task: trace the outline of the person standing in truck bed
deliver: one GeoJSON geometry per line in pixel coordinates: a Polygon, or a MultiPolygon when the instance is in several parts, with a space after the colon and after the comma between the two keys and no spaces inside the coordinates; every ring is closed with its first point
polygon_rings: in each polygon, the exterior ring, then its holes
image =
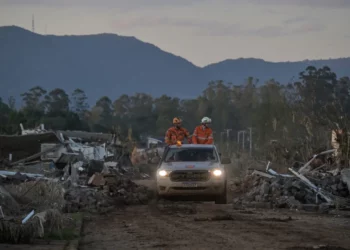
{"type": "Polygon", "coordinates": [[[192,143],[195,144],[213,144],[213,132],[211,128],[210,127],[211,123],[211,119],[207,117],[203,117],[201,121],[201,125],[200,125],[196,127],[192,136],[192,143]]]}
{"type": "Polygon", "coordinates": [[[173,127],[169,128],[166,133],[165,138],[165,143],[168,145],[175,145],[179,143],[177,142],[181,142],[182,143],[185,139],[186,138],[189,144],[190,142],[191,144],[191,139],[188,130],[182,127],[182,120],[179,118],[175,117],[173,120],[173,127]]]}

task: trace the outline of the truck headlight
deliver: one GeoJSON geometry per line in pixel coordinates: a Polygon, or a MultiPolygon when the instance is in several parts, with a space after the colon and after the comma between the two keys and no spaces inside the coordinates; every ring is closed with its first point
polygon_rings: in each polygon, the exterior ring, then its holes
{"type": "Polygon", "coordinates": [[[213,172],[213,175],[216,176],[221,176],[223,173],[221,170],[217,169],[216,168],[213,172]]]}
{"type": "Polygon", "coordinates": [[[158,173],[159,176],[164,177],[168,175],[168,172],[164,170],[160,170],[158,173]]]}

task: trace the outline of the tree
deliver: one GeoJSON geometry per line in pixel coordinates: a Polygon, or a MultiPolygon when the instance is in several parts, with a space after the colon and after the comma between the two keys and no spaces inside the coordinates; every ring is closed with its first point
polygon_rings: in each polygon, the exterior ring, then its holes
{"type": "Polygon", "coordinates": [[[98,109],[99,107],[101,111],[100,114],[100,124],[104,129],[106,131],[110,131],[108,130],[112,129],[113,123],[113,117],[112,102],[109,97],[105,96],[103,96],[96,102],[96,106],[98,109]]]}
{"type": "Polygon", "coordinates": [[[5,133],[5,128],[4,124],[7,124],[8,120],[8,116],[10,112],[10,108],[4,103],[3,104],[1,97],[0,99],[0,131],[1,133],[5,133]]]}
{"type": "Polygon", "coordinates": [[[152,96],[146,94],[140,93],[136,93],[135,95],[130,97],[129,109],[129,113],[128,117],[129,121],[128,127],[132,128],[133,133],[133,137],[136,138],[143,134],[149,135],[154,133],[156,131],[155,126],[156,126],[155,121],[156,119],[153,113],[153,105],[154,101],[152,96]]]}
{"type": "Polygon", "coordinates": [[[113,102],[113,106],[114,114],[117,116],[122,117],[129,114],[131,104],[131,100],[129,96],[127,95],[123,95],[118,98],[118,99],[113,102]]]}
{"type": "Polygon", "coordinates": [[[69,97],[66,92],[63,89],[57,88],[47,93],[49,94],[45,96],[45,105],[47,113],[52,116],[53,115],[57,115],[61,114],[66,113],[69,111],[69,106],[70,102],[69,97]]]}
{"type": "Polygon", "coordinates": [[[287,126],[291,120],[284,92],[283,93],[284,87],[274,80],[270,80],[260,87],[259,91],[260,101],[259,105],[257,107],[257,111],[254,118],[254,122],[255,127],[260,133],[259,139],[262,144],[266,143],[270,139],[283,138],[285,133],[288,131],[287,126]]]}
{"type": "Polygon", "coordinates": [[[87,111],[88,111],[89,107],[88,103],[87,102],[87,97],[84,91],[78,88],[79,89],[75,89],[72,94],[73,108],[72,107],[73,112],[77,113],[80,119],[84,119],[87,111]]]}
{"type": "MultiPolygon", "coordinates": [[[[181,100],[180,103],[180,112],[182,115],[185,122],[189,129],[190,130],[192,129],[199,123],[200,119],[200,114],[198,114],[199,104],[199,103],[198,99],[189,99],[185,100],[181,100]]],[[[194,131],[190,131],[191,134],[194,131]]]]}
{"type": "Polygon", "coordinates": [[[45,108],[44,95],[48,92],[39,86],[37,86],[32,88],[28,91],[22,94],[21,94],[23,102],[25,104],[22,110],[24,113],[25,120],[24,122],[27,127],[35,127],[39,125],[40,124],[40,120],[43,116],[45,112],[45,108]]]}
{"type": "MultiPolygon", "coordinates": [[[[235,85],[221,81],[212,81],[197,98],[183,100],[179,98],[165,95],[156,98],[144,93],[137,93],[133,95],[122,95],[112,103],[109,97],[103,96],[97,101],[95,106],[89,109],[86,96],[82,89],[76,89],[72,94],[72,107],[69,111],[70,100],[68,96],[62,89],[56,88],[47,94],[45,90],[38,86],[31,89],[22,95],[25,107],[16,111],[14,98],[10,98],[6,104],[0,100],[0,132],[8,134],[18,133],[18,124],[23,123],[27,127],[33,127],[43,122],[48,128],[57,129],[79,129],[100,132],[117,132],[127,137],[128,131],[132,131],[132,139],[139,139],[143,136],[164,136],[165,131],[171,126],[173,117],[179,117],[183,119],[183,125],[191,132],[203,116],[210,116],[213,121],[214,136],[219,137],[224,129],[231,129],[231,135],[236,135],[237,131],[253,127],[253,146],[261,156],[277,161],[282,160],[275,155],[283,155],[283,164],[293,160],[306,161],[312,155],[328,145],[331,129],[340,128],[350,132],[350,77],[343,77],[338,80],[335,73],[328,67],[317,68],[310,66],[300,73],[300,79],[294,83],[285,85],[272,79],[261,85],[257,85],[258,81],[250,76],[243,84],[235,85]]],[[[230,138],[228,142],[228,152],[236,146],[236,138],[230,138]]],[[[220,141],[221,136],[214,141],[220,141]]],[[[343,155],[349,155],[344,151],[343,155]]]]}
{"type": "Polygon", "coordinates": [[[31,88],[29,91],[22,94],[21,94],[23,102],[25,103],[25,108],[31,110],[38,110],[42,111],[43,109],[42,101],[44,96],[47,92],[46,90],[39,86],[38,86],[31,88]]]}
{"type": "MultiPolygon", "coordinates": [[[[164,135],[166,131],[172,124],[172,119],[175,117],[181,117],[180,100],[181,99],[177,98],[170,97],[166,95],[162,95],[162,96],[154,100],[154,112],[156,115],[156,134],[160,135],[164,135]]],[[[187,127],[187,121],[184,121],[184,126],[187,127]]]]}
{"type": "Polygon", "coordinates": [[[10,96],[8,100],[8,105],[11,110],[15,110],[16,102],[15,98],[12,96],[10,96]]]}

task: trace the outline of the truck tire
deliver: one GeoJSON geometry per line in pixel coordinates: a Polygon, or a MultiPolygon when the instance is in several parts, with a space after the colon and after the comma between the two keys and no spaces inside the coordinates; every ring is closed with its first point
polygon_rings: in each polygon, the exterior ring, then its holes
{"type": "Polygon", "coordinates": [[[223,193],[222,194],[215,197],[215,204],[227,204],[227,193],[226,186],[225,184],[225,188],[223,193]]]}

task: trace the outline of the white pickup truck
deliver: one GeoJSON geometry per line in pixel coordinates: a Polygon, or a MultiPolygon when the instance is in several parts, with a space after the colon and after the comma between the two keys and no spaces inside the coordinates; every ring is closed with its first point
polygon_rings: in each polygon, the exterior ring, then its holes
{"type": "Polygon", "coordinates": [[[221,159],[216,147],[212,145],[184,144],[181,146],[170,146],[165,149],[157,170],[156,183],[157,181],[157,193],[159,198],[164,198],[172,196],[185,196],[188,198],[194,198],[203,197],[203,200],[208,200],[215,201],[216,204],[227,204],[227,192],[226,194],[227,179],[224,164],[231,164],[230,159],[221,159]]]}

